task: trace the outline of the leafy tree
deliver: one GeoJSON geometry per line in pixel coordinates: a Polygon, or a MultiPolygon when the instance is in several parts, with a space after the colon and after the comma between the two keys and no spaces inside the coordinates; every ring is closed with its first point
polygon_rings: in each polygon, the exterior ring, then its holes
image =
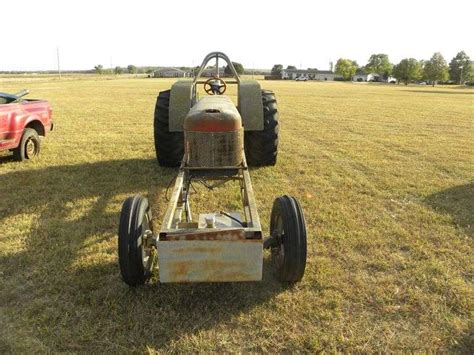
{"type": "Polygon", "coordinates": [[[119,66],[116,66],[114,69],[114,73],[117,74],[121,74],[123,73],[123,69],[119,66]]]}
{"type": "MultiPolygon", "coordinates": [[[[235,69],[238,74],[243,74],[244,72],[244,68],[242,64],[241,63],[233,62],[232,63],[235,69]]],[[[224,73],[228,75],[232,75],[232,72],[229,66],[227,65],[224,70],[224,73]]]]}
{"type": "Polygon", "coordinates": [[[356,62],[351,60],[347,59],[340,58],[337,62],[336,65],[335,70],[336,68],[336,74],[337,74],[341,75],[344,79],[345,80],[350,80],[355,73],[356,73],[358,66],[356,62]]]}
{"type": "Polygon", "coordinates": [[[279,64],[275,64],[272,69],[271,72],[272,75],[281,75],[281,71],[283,70],[283,65],[279,64]]]}
{"type": "Polygon", "coordinates": [[[372,54],[369,60],[365,67],[367,73],[373,73],[382,74],[386,80],[391,74],[393,67],[389,60],[388,55],[384,54],[372,54]]]}
{"type": "Polygon", "coordinates": [[[296,67],[292,65],[288,65],[286,69],[289,70],[293,70],[298,69],[296,67]]]}
{"type": "Polygon", "coordinates": [[[127,67],[127,71],[132,74],[136,74],[137,72],[137,67],[133,65],[128,65],[127,67]]]}
{"type": "Polygon", "coordinates": [[[412,58],[405,58],[397,65],[393,67],[392,73],[398,81],[403,81],[407,86],[410,81],[419,80],[422,76],[422,68],[420,63],[416,59],[412,58]]]}
{"type": "Polygon", "coordinates": [[[448,76],[448,67],[446,62],[440,52],[435,52],[430,60],[425,62],[424,70],[424,74],[425,78],[431,81],[433,88],[438,81],[443,81],[447,80],[448,76]]]}
{"type": "Polygon", "coordinates": [[[101,75],[102,73],[103,75],[103,65],[99,64],[100,65],[96,65],[94,68],[97,74],[101,75]]]}
{"type": "Polygon", "coordinates": [[[400,68],[399,69],[400,64],[397,64],[393,66],[392,71],[392,76],[396,78],[397,80],[397,84],[401,83],[400,82],[401,75],[400,68]]]}
{"type": "Polygon", "coordinates": [[[459,84],[463,84],[464,81],[470,80],[471,69],[472,65],[469,56],[463,51],[461,51],[453,58],[449,64],[449,75],[451,80],[455,82],[459,82],[459,84]]]}

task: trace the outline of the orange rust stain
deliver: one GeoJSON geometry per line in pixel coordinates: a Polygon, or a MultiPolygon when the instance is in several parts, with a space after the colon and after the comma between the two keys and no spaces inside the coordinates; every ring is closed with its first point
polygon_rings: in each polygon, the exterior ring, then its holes
{"type": "Polygon", "coordinates": [[[172,235],[167,235],[165,240],[227,240],[225,241],[234,240],[246,240],[245,234],[243,230],[230,230],[228,231],[216,231],[197,233],[178,234],[172,235]]]}
{"type": "Polygon", "coordinates": [[[174,253],[183,254],[203,253],[209,253],[214,254],[212,253],[222,252],[222,249],[218,248],[202,247],[190,247],[186,248],[178,249],[174,250],[174,253]]]}
{"type": "Polygon", "coordinates": [[[242,272],[238,270],[239,266],[241,268],[247,266],[237,262],[228,262],[213,260],[208,260],[204,262],[187,262],[183,261],[170,263],[169,267],[171,278],[175,280],[188,280],[190,271],[196,270],[200,276],[209,276],[200,280],[204,281],[231,281],[248,280],[250,276],[248,272],[242,272]],[[237,270],[232,270],[236,268],[237,270]]]}
{"type": "Polygon", "coordinates": [[[189,272],[189,268],[190,264],[185,262],[176,262],[172,264],[171,263],[170,268],[171,274],[174,275],[179,279],[185,278],[188,274],[189,272]]]}

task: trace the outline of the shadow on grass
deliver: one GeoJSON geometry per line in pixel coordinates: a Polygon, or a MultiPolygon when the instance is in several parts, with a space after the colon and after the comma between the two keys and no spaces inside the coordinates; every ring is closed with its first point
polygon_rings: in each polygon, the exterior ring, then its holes
{"type": "Polygon", "coordinates": [[[4,152],[0,152],[0,165],[5,164],[3,163],[13,162],[15,161],[13,157],[13,154],[4,152]]]}
{"type": "MultiPolygon", "coordinates": [[[[43,350],[66,351],[108,351],[138,350],[144,351],[148,348],[165,349],[184,336],[191,335],[231,322],[234,317],[270,300],[277,294],[287,289],[274,280],[266,260],[263,282],[212,284],[159,284],[155,282],[132,290],[121,281],[116,256],[116,237],[121,203],[127,195],[146,192],[152,206],[161,205],[158,209],[165,209],[164,190],[177,170],[159,168],[154,160],[135,160],[108,161],[78,165],[49,167],[42,169],[9,172],[0,176],[0,223],[4,226],[13,225],[16,230],[9,233],[22,241],[5,240],[10,245],[21,245],[17,250],[0,255],[1,277],[5,287],[0,290],[3,306],[11,311],[6,318],[11,326],[8,334],[0,334],[4,339],[0,344],[0,351],[16,351],[18,337],[30,337],[31,344],[43,344],[43,350]]],[[[154,218],[155,228],[160,223],[155,212],[154,218]]]]}
{"type": "Polygon", "coordinates": [[[425,200],[426,203],[439,212],[451,215],[457,226],[458,226],[467,232],[469,236],[474,237],[474,183],[469,183],[469,184],[453,187],[431,195],[425,200]]]}
{"type": "MultiPolygon", "coordinates": [[[[470,91],[456,91],[456,89],[451,90],[453,91],[439,90],[433,89],[432,91],[430,90],[405,90],[403,91],[416,93],[431,94],[443,94],[462,95],[474,95],[474,90],[470,89],[469,90],[470,91]]],[[[469,89],[458,89],[461,90],[467,90],[469,89]]]]}

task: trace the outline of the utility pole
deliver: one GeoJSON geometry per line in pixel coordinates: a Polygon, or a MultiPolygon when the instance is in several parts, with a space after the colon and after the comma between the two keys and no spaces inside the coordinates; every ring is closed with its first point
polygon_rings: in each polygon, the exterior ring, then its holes
{"type": "Polygon", "coordinates": [[[61,79],[60,61],[59,52],[59,47],[57,47],[57,65],[59,80],[61,79]]]}

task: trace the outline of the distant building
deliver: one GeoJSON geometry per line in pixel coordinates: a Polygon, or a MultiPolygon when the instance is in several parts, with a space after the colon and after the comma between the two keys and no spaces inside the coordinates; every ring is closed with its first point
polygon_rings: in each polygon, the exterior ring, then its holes
{"type": "Polygon", "coordinates": [[[225,72],[225,67],[220,67],[219,70],[219,75],[217,75],[217,71],[214,65],[211,67],[205,68],[202,73],[202,77],[218,77],[216,76],[222,77],[226,76],[224,70],[225,72]]]}
{"type": "Polygon", "coordinates": [[[305,78],[309,80],[313,80],[332,81],[334,80],[335,76],[334,72],[326,70],[306,69],[308,70],[300,69],[283,69],[281,72],[281,79],[294,80],[298,78],[305,78]]]}
{"type": "Polygon", "coordinates": [[[153,77],[158,78],[172,78],[185,77],[189,77],[191,73],[188,73],[180,69],[176,68],[168,67],[170,68],[161,68],[158,70],[154,71],[154,73],[153,77]]]}
{"type": "Polygon", "coordinates": [[[396,78],[389,76],[386,79],[383,74],[372,73],[368,74],[363,73],[359,73],[357,74],[356,74],[352,77],[352,81],[357,82],[382,82],[389,83],[396,82],[396,78]]]}
{"type": "Polygon", "coordinates": [[[368,80],[368,75],[364,73],[357,73],[359,74],[355,74],[352,78],[352,81],[357,82],[367,82],[368,80]]]}

